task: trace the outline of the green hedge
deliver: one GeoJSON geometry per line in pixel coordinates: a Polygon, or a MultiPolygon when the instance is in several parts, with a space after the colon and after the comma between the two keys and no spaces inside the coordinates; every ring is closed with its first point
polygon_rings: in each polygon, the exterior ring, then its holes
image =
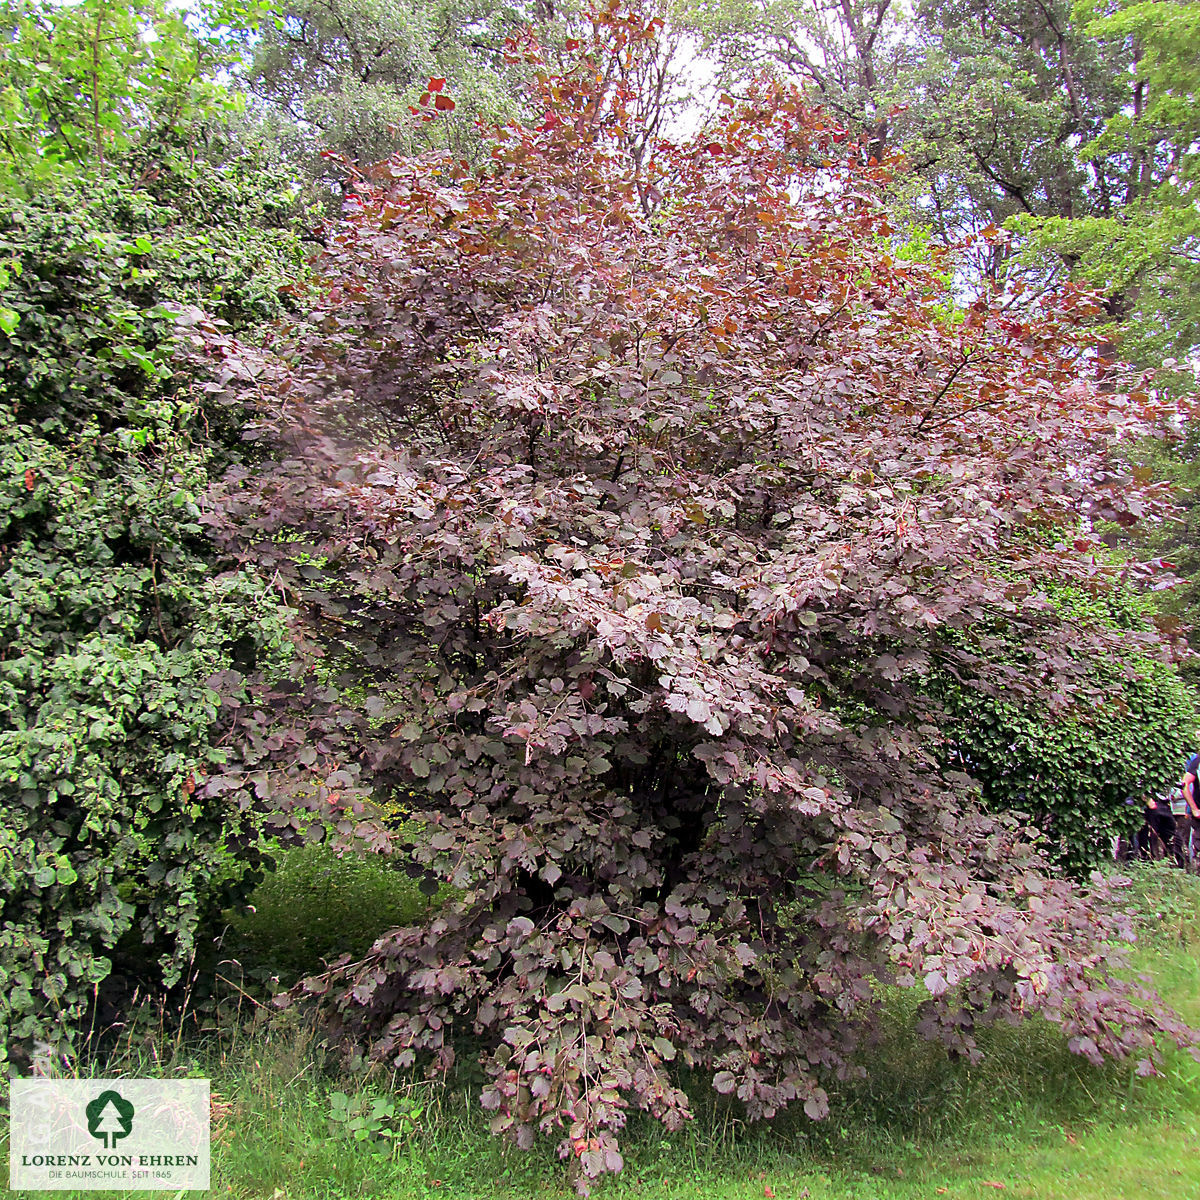
{"type": "Polygon", "coordinates": [[[194,379],[173,359],[174,305],[197,304],[235,325],[268,318],[281,310],[281,289],[302,271],[296,240],[286,227],[287,197],[246,172],[206,168],[161,179],[153,196],[118,180],[95,178],[34,199],[0,200],[0,498],[0,1061],[38,1039],[68,1048],[94,995],[119,955],[122,972],[143,985],[171,987],[191,960],[202,920],[255,878],[261,823],[253,790],[221,783],[229,752],[220,740],[222,705],[241,696],[254,672],[280,670],[290,654],[285,611],[267,583],[249,569],[221,569],[204,534],[201,505],[215,467],[235,453],[239,417],[205,412],[194,379]]]}
{"type": "MultiPolygon", "coordinates": [[[[1132,833],[1143,821],[1142,807],[1126,805],[1126,797],[1159,791],[1179,782],[1187,755],[1199,749],[1200,710],[1195,689],[1182,679],[1175,666],[1143,656],[1133,644],[1124,657],[1089,663],[1076,701],[1057,711],[999,691],[991,696],[947,677],[938,683],[948,714],[948,750],[952,761],[981,782],[984,802],[988,807],[1028,813],[1047,833],[1053,855],[1066,871],[1081,877],[1110,853],[1114,837],[1132,833]]],[[[1135,634],[1148,623],[1146,598],[1130,593],[1095,611],[1097,601],[1062,591],[1052,599],[1058,607],[1081,613],[1085,609],[1114,629],[1135,634]]],[[[1002,664],[1003,629],[989,630],[989,657],[1002,664]]]]}

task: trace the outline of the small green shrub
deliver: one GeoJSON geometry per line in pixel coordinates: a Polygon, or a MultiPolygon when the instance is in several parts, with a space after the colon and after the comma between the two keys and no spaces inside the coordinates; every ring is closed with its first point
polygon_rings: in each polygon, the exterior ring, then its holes
{"type": "Polygon", "coordinates": [[[415,883],[385,861],[338,853],[326,846],[310,846],[280,851],[276,870],[265,878],[249,897],[250,908],[231,917],[232,937],[225,943],[250,974],[278,975],[285,983],[322,970],[324,964],[345,954],[358,955],[365,952],[379,936],[391,929],[425,920],[431,903],[415,883]]]}
{"type": "Polygon", "coordinates": [[[425,1107],[411,1096],[394,1096],[364,1093],[352,1095],[336,1090],[329,1097],[329,1119],[332,1131],[360,1143],[367,1143],[375,1154],[385,1159],[392,1157],[399,1143],[418,1129],[425,1107]]]}

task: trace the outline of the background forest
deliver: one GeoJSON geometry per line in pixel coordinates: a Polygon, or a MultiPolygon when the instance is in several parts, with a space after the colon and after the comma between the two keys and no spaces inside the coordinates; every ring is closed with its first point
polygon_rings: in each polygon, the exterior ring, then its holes
{"type": "Polygon", "coordinates": [[[1096,869],[1200,746],[1194,408],[1200,348],[1200,3],[698,1],[669,7],[360,0],[0,1],[0,632],[0,1056],[17,1072],[104,1061],[147,997],[200,1026],[224,1012],[231,955],[244,965],[237,994],[312,1019],[330,1060],[394,1072],[380,1107],[331,1114],[376,1149],[418,1120],[396,1100],[396,1074],[466,1079],[492,1130],[524,1149],[548,1139],[580,1188],[623,1169],[625,1128],[637,1110],[675,1131],[711,1101],[754,1121],[793,1110],[819,1122],[861,1081],[898,1002],[921,1038],[974,1065],[997,1024],[1047,1017],[1070,1054],[1151,1075],[1197,1035],[1123,967],[1131,917],[1096,869]]]}

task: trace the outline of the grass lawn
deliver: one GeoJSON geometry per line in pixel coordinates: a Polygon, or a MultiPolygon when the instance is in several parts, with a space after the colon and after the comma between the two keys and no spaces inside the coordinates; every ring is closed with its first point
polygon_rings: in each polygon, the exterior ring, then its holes
{"type": "MultiPolygon", "coordinates": [[[[744,1126],[734,1105],[703,1102],[689,1128],[673,1136],[639,1117],[623,1139],[626,1170],[594,1188],[597,1200],[642,1197],[669,1200],[897,1200],[1015,1197],[1048,1200],[1200,1200],[1200,1064],[1172,1052],[1164,1076],[1142,1080],[1125,1067],[1095,1068],[1068,1053],[1056,1029],[1043,1021],[990,1031],[983,1065],[955,1064],[911,1035],[904,1017],[908,997],[897,996],[887,1034],[870,1058],[870,1078],[836,1094],[832,1117],[818,1125],[789,1115],[768,1126],[744,1126]]],[[[213,1156],[213,1197],[236,1200],[375,1196],[489,1200],[568,1197],[574,1194],[551,1147],[522,1154],[489,1136],[465,1074],[454,1089],[375,1078],[349,1078],[322,1064],[312,1029],[288,1014],[256,1029],[234,1021],[202,1046],[174,1043],[161,1030],[127,1042],[105,1068],[113,1074],[208,1075],[219,1102],[213,1156]],[[420,1109],[414,1128],[376,1151],[330,1120],[330,1096],[340,1090],[352,1106],[399,1099],[420,1109]]],[[[1139,871],[1130,895],[1146,919],[1136,962],[1182,1014],[1200,1026],[1200,880],[1157,866],[1139,871]]]]}

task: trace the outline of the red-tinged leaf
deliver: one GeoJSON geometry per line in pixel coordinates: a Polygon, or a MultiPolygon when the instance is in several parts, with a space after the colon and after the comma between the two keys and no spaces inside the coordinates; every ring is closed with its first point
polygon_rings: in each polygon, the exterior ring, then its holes
{"type": "Polygon", "coordinates": [[[710,154],[717,155],[724,153],[724,148],[720,143],[714,142],[709,142],[705,148],[710,154]]]}
{"type": "Polygon", "coordinates": [[[445,77],[441,78],[430,78],[427,85],[428,92],[441,92],[446,82],[445,77]]]}
{"type": "Polygon", "coordinates": [[[419,105],[424,106],[428,105],[431,98],[431,93],[428,91],[423,92],[418,101],[419,105]]]}
{"type": "Polygon", "coordinates": [[[26,490],[33,491],[35,487],[35,482],[36,478],[35,473],[32,469],[26,469],[24,476],[24,479],[26,490]]]}
{"type": "Polygon", "coordinates": [[[925,976],[924,981],[926,987],[932,996],[939,996],[948,990],[948,984],[941,971],[932,971],[925,976]]]}
{"type": "Polygon", "coordinates": [[[438,111],[452,111],[456,106],[455,101],[445,94],[438,94],[435,98],[435,106],[438,111]]]}

